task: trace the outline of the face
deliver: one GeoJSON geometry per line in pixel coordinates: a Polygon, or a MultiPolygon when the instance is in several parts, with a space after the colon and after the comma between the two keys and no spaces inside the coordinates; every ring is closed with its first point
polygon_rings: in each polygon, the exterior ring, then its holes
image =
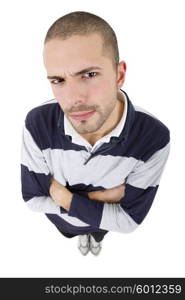
{"type": "Polygon", "coordinates": [[[121,62],[116,70],[113,65],[110,54],[103,53],[102,48],[102,38],[97,34],[92,34],[88,36],[73,36],[65,40],[53,39],[47,42],[44,47],[44,63],[47,71],[47,75],[52,87],[53,93],[61,108],[76,131],[80,134],[86,134],[97,133],[104,128],[105,130],[113,115],[116,108],[117,101],[117,91],[123,84],[125,73],[125,63],[121,62]]]}

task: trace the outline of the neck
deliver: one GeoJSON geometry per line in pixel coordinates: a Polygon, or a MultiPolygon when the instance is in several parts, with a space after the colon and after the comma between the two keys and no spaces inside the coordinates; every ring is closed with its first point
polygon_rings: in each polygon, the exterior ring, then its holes
{"type": "Polygon", "coordinates": [[[92,146],[100,139],[104,136],[111,132],[117,125],[121,119],[124,111],[124,102],[121,100],[117,99],[117,101],[115,107],[113,111],[109,117],[103,125],[97,132],[88,134],[81,134],[92,146]]]}

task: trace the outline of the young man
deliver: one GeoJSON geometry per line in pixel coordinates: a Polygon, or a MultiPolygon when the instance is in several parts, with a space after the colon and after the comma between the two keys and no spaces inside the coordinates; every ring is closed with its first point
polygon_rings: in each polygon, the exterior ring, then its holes
{"type": "Polygon", "coordinates": [[[155,117],[144,110],[133,105],[125,92],[121,90],[125,78],[126,66],[124,61],[119,62],[119,54],[116,36],[109,24],[97,16],[84,12],[74,12],[57,19],[49,29],[45,38],[43,55],[48,79],[51,85],[55,98],[44,103],[33,109],[27,114],[23,131],[22,156],[21,166],[23,198],[32,210],[45,213],[48,218],[59,230],[64,236],[69,237],[79,235],[78,247],[83,255],[87,254],[89,250],[95,255],[99,254],[103,237],[109,231],[115,231],[123,233],[131,232],[137,228],[149,211],[158,188],[160,179],[169,153],[169,129],[155,117]]]}

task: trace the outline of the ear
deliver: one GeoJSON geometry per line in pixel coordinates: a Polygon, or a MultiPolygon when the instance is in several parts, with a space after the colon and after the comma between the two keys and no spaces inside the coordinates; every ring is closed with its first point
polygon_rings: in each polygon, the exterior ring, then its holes
{"type": "Polygon", "coordinates": [[[122,61],[118,64],[117,75],[117,87],[120,88],[121,88],[125,80],[126,70],[127,67],[125,62],[123,61],[122,61]]]}

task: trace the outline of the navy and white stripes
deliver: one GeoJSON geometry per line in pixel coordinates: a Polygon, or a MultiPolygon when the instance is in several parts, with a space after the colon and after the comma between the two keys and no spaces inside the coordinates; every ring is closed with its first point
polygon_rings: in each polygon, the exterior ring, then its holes
{"type": "Polygon", "coordinates": [[[80,136],[78,141],[78,134],[70,137],[70,127],[66,128],[67,122],[61,109],[56,100],[48,101],[33,109],[27,114],[23,131],[23,137],[21,159],[21,177],[23,198],[32,210],[45,213],[53,223],[67,231],[82,233],[105,230],[121,232],[131,232],[143,221],[151,206],[157,191],[159,184],[170,150],[170,137],[168,128],[155,117],[144,110],[132,104],[125,92],[120,91],[119,95],[127,106],[126,115],[121,119],[122,131],[116,134],[116,130],[106,138],[99,142],[99,146],[89,148],[87,142],[82,140],[80,136]],[[68,212],[56,205],[49,194],[49,188],[52,176],[59,182],[64,185],[73,192],[72,204],[68,212]],[[119,203],[108,204],[89,199],[87,193],[94,190],[112,188],[122,183],[126,183],[125,195],[119,203]]]}

